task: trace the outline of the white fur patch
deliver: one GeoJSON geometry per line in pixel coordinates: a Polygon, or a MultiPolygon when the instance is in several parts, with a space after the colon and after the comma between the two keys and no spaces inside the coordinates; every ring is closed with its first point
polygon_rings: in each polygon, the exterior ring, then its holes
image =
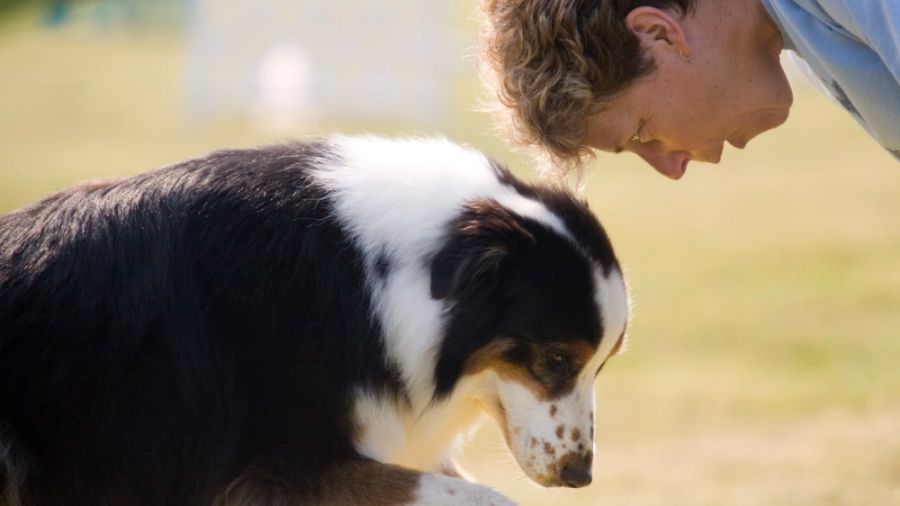
{"type": "Polygon", "coordinates": [[[600,359],[598,365],[607,359],[626,329],[630,313],[630,303],[625,282],[621,272],[618,268],[612,269],[607,277],[603,275],[602,269],[595,267],[595,300],[601,312],[604,331],[604,336],[597,354],[600,359]]]}
{"type": "Polygon", "coordinates": [[[484,198],[496,200],[519,215],[530,218],[569,237],[560,219],[539,202],[519,195],[514,189],[499,182],[490,163],[482,153],[459,146],[443,139],[386,140],[374,137],[335,137],[331,142],[337,149],[339,160],[316,169],[313,176],[321,185],[334,194],[338,219],[352,234],[357,244],[372,263],[382,253],[391,261],[389,277],[384,285],[375,280],[373,264],[368,266],[369,283],[386,338],[387,353],[400,368],[414,407],[421,410],[431,401],[436,350],[440,341],[443,304],[430,298],[430,274],[425,260],[442,245],[448,223],[461,213],[466,202],[484,198]]]}
{"type": "Polygon", "coordinates": [[[414,502],[409,506],[458,506],[462,505],[481,506],[515,506],[514,502],[498,492],[487,487],[457,479],[439,475],[425,474],[421,478],[414,502]]]}
{"type": "Polygon", "coordinates": [[[560,460],[570,454],[585,455],[593,451],[592,433],[594,404],[593,385],[593,372],[589,379],[583,374],[570,394],[560,398],[551,400],[540,400],[528,389],[516,382],[501,380],[498,386],[498,395],[504,409],[510,449],[521,469],[534,481],[545,486],[560,485],[560,460]]]}
{"type": "Polygon", "coordinates": [[[362,454],[379,461],[418,470],[439,471],[452,456],[459,440],[478,425],[484,417],[484,412],[473,398],[480,395],[480,380],[475,378],[463,378],[449,398],[423,412],[414,412],[406,407],[398,405],[390,395],[377,395],[363,390],[356,393],[354,405],[354,417],[360,432],[357,439],[357,450],[362,454]]]}

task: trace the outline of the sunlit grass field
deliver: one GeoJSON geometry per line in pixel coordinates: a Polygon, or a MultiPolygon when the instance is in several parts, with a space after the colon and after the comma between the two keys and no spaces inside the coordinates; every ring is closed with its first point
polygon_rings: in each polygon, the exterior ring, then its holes
{"type": "MultiPolygon", "coordinates": [[[[476,477],[527,505],[900,505],[900,165],[866,136],[847,114],[812,90],[799,87],[791,120],[781,129],[752,142],[745,152],[727,151],[721,166],[694,165],[680,183],[669,182],[625,155],[600,157],[588,176],[585,195],[608,229],[629,277],[634,305],[628,351],[605,368],[597,383],[597,433],[594,484],[583,490],[543,490],[524,479],[489,423],[466,444],[462,462],[476,477]]],[[[284,139],[255,131],[241,119],[208,124],[184,116],[182,43],[175,33],[113,31],[102,33],[82,27],[57,30],[39,28],[32,14],[0,25],[0,212],[6,212],[82,179],[137,173],[220,147],[246,146],[284,139]]],[[[514,165],[522,176],[532,175],[525,158],[512,153],[489,133],[489,118],[474,112],[475,75],[459,82],[456,111],[442,130],[453,139],[475,145],[514,165]]],[[[413,126],[325,124],[299,135],[331,131],[422,132],[413,126]]]]}

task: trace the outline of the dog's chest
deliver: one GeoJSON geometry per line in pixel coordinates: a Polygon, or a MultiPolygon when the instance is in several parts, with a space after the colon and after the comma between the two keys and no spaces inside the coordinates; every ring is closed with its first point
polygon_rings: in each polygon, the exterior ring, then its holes
{"type": "Polygon", "coordinates": [[[356,447],[361,454],[379,461],[425,471],[438,471],[447,458],[451,457],[459,438],[481,421],[483,413],[475,402],[469,399],[453,400],[433,408],[418,416],[409,409],[397,406],[394,402],[368,395],[362,395],[357,398],[355,409],[355,419],[357,428],[356,447]]]}

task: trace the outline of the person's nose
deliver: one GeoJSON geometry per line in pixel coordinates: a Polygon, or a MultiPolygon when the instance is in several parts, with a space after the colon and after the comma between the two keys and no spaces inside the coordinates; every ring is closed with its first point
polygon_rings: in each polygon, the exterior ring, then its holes
{"type": "Polygon", "coordinates": [[[691,159],[690,154],[684,151],[666,151],[656,146],[646,144],[642,144],[628,148],[633,152],[639,156],[650,165],[658,172],[673,180],[679,180],[685,173],[688,163],[691,159]]]}

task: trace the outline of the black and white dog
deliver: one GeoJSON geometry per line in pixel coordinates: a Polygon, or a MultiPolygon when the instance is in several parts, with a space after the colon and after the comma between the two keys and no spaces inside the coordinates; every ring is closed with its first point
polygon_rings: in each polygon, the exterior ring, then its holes
{"type": "Polygon", "coordinates": [[[123,180],[77,186],[0,218],[0,463],[3,505],[352,505],[511,504],[495,491],[465,480],[451,459],[456,440],[488,413],[499,425],[517,462],[528,476],[540,485],[582,487],[591,481],[595,376],[622,343],[629,307],[621,270],[605,232],[584,204],[565,191],[524,184],[482,154],[444,141],[334,137],[314,143],[222,152],[123,180]]]}

